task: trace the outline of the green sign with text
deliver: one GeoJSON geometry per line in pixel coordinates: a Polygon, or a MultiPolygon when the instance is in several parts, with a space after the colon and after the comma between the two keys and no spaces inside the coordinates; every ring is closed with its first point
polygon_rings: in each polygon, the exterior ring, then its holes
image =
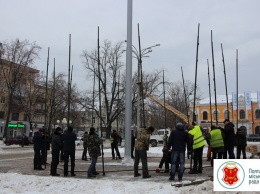
{"type": "Polygon", "coordinates": [[[20,124],[10,123],[8,124],[8,128],[25,128],[25,125],[24,124],[20,124]]]}

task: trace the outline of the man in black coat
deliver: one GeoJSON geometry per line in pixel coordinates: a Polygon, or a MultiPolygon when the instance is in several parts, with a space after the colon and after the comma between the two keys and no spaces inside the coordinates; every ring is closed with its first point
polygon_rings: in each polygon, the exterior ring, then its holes
{"type": "Polygon", "coordinates": [[[110,142],[111,144],[112,155],[112,159],[115,159],[115,155],[114,150],[116,151],[116,155],[117,155],[119,159],[122,159],[120,155],[120,153],[118,149],[118,146],[119,136],[116,130],[113,130],[111,134],[110,142]]]}
{"type": "Polygon", "coordinates": [[[41,160],[41,155],[42,141],[43,133],[42,135],[42,130],[40,129],[34,133],[33,141],[34,143],[34,170],[44,170],[41,165],[42,165],[41,160]]]}
{"type": "Polygon", "coordinates": [[[59,176],[61,175],[57,173],[57,167],[59,163],[59,154],[62,147],[61,137],[62,131],[63,130],[59,127],[57,127],[52,137],[52,143],[51,141],[52,149],[52,154],[51,171],[51,176],[59,176]]]}
{"type": "Polygon", "coordinates": [[[77,138],[75,133],[73,133],[73,128],[70,126],[69,126],[67,131],[62,135],[63,146],[64,154],[64,176],[68,176],[68,164],[69,158],[70,156],[71,164],[71,176],[76,176],[74,172],[75,164],[75,141],[77,138]]]}
{"type": "Polygon", "coordinates": [[[172,146],[172,152],[171,171],[169,180],[174,180],[175,178],[176,169],[176,165],[179,159],[180,166],[178,170],[178,180],[181,181],[182,181],[183,174],[185,166],[185,155],[186,147],[189,141],[189,138],[188,133],[184,128],[183,124],[182,123],[178,123],[175,130],[172,131],[169,138],[167,147],[169,150],[172,146]]]}
{"type": "Polygon", "coordinates": [[[239,159],[240,159],[241,153],[242,151],[243,159],[244,159],[248,158],[246,156],[246,149],[247,143],[246,136],[246,132],[244,131],[240,128],[238,128],[235,136],[236,137],[237,153],[236,158],[239,159]]]}
{"type": "Polygon", "coordinates": [[[131,158],[134,158],[134,153],[133,155],[134,151],[135,143],[135,137],[136,139],[135,134],[135,133],[133,129],[131,131],[131,158]]]}
{"type": "Polygon", "coordinates": [[[227,159],[227,153],[228,151],[229,159],[235,159],[234,149],[235,143],[235,136],[234,125],[233,123],[228,120],[230,119],[226,119],[222,122],[224,123],[224,128],[221,128],[224,133],[225,139],[224,137],[224,141],[225,151],[223,155],[223,159],[227,159]]]}

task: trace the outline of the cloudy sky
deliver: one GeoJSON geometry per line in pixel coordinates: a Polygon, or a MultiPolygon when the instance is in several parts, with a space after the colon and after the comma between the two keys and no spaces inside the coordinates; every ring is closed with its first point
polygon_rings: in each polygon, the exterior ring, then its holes
{"type": "MultiPolygon", "coordinates": [[[[143,59],[143,71],[148,72],[165,69],[165,79],[172,82],[181,80],[181,66],[183,67],[185,79],[194,82],[196,58],[196,46],[199,22],[200,26],[198,61],[198,84],[204,94],[203,97],[208,97],[208,86],[207,59],[209,59],[210,69],[212,77],[211,29],[213,33],[214,57],[216,76],[217,94],[225,94],[225,89],[221,48],[222,42],[224,53],[228,86],[229,93],[236,90],[236,52],[238,48],[239,82],[239,92],[249,91],[254,92],[259,91],[260,67],[259,63],[260,53],[260,26],[258,22],[260,18],[260,0],[220,0],[216,1],[202,0],[195,1],[191,0],[180,1],[174,0],[133,0],[133,44],[137,46],[137,22],[140,26],[141,46],[145,48],[157,44],[161,45],[154,48],[149,58],[143,59]]],[[[46,70],[47,51],[50,46],[50,68],[53,68],[53,58],[56,58],[57,71],[66,72],[68,68],[68,55],[69,33],[72,37],[72,50],[71,63],[74,67],[73,82],[77,83],[79,90],[86,90],[92,82],[86,78],[87,74],[83,67],[81,55],[83,50],[94,50],[97,46],[97,28],[100,27],[100,41],[107,39],[115,43],[126,40],[127,30],[127,0],[78,0],[74,1],[64,0],[0,0],[0,10],[1,26],[0,41],[8,41],[18,38],[22,40],[27,39],[31,42],[35,42],[42,47],[40,58],[35,65],[40,70],[46,70]]],[[[136,60],[133,58],[133,71],[136,71],[136,60]]],[[[126,62],[125,57],[121,61],[126,62]]]]}

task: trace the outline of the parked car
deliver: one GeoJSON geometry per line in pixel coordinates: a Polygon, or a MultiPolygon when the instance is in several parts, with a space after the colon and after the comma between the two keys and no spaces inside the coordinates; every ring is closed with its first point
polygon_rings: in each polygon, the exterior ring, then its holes
{"type": "Polygon", "coordinates": [[[256,141],[260,141],[260,137],[259,134],[249,134],[247,136],[246,135],[247,141],[251,141],[255,142],[256,141]]]}
{"type": "Polygon", "coordinates": [[[150,143],[152,147],[156,147],[158,143],[159,144],[163,144],[163,138],[166,133],[167,133],[169,137],[171,131],[169,130],[171,129],[158,129],[157,134],[155,135],[151,135],[150,138],[150,143]]]}
{"type": "Polygon", "coordinates": [[[82,142],[82,137],[77,137],[77,141],[76,139],[75,144],[77,146],[81,145],[83,141],[82,142]]]}
{"type": "Polygon", "coordinates": [[[9,139],[4,141],[4,144],[9,145],[28,145],[34,143],[26,136],[24,136],[24,137],[20,135],[19,135],[15,137],[9,137],[9,139]]]}

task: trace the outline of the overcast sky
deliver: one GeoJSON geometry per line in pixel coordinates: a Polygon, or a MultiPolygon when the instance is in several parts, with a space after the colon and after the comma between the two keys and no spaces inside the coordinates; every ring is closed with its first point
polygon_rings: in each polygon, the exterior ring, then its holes
{"type": "MultiPolygon", "coordinates": [[[[204,97],[208,97],[208,86],[207,59],[209,59],[210,69],[212,77],[211,29],[213,33],[214,57],[216,76],[216,90],[218,94],[225,94],[225,89],[221,48],[222,42],[224,51],[228,88],[229,93],[236,90],[236,52],[238,48],[239,82],[239,92],[249,91],[254,92],[259,91],[260,69],[260,27],[259,23],[260,15],[260,0],[254,0],[186,0],[182,1],[172,0],[133,0],[133,44],[137,46],[137,22],[140,26],[141,47],[145,48],[157,44],[162,45],[154,48],[149,58],[143,59],[143,71],[148,72],[165,69],[165,79],[172,82],[181,80],[181,65],[184,69],[184,79],[194,83],[196,58],[196,46],[198,30],[198,23],[200,23],[200,29],[198,59],[198,77],[197,84],[201,88],[204,97]]],[[[40,58],[35,65],[40,70],[46,71],[47,51],[50,46],[50,69],[53,69],[53,58],[56,58],[56,68],[58,72],[67,72],[68,66],[69,33],[72,37],[72,50],[71,63],[74,67],[73,82],[77,83],[79,90],[85,90],[92,85],[92,81],[87,79],[87,74],[83,67],[81,55],[83,50],[94,50],[97,46],[97,28],[100,27],[100,41],[107,39],[115,43],[126,40],[127,30],[127,0],[77,0],[73,1],[65,0],[0,0],[0,10],[1,26],[0,41],[8,41],[18,38],[22,40],[27,39],[31,42],[35,42],[42,47],[40,58]]],[[[133,71],[136,71],[137,61],[133,58],[133,71]]],[[[126,63],[125,55],[122,62],[126,63]]],[[[210,84],[213,92],[213,83],[210,84]]]]}

